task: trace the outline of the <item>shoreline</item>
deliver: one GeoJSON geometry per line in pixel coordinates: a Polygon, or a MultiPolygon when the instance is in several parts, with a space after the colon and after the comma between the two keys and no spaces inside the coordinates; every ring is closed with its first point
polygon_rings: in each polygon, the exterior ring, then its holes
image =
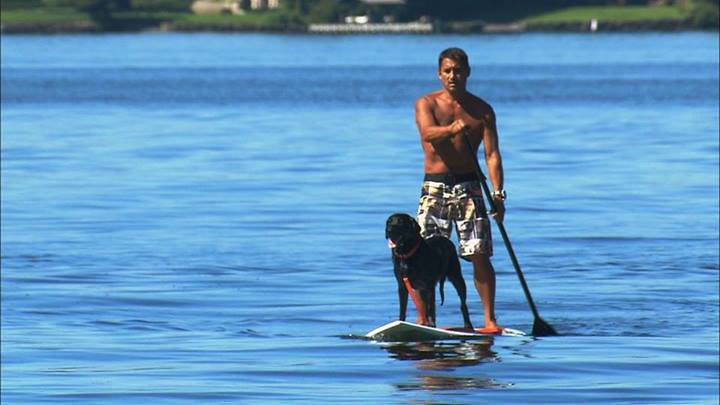
{"type": "Polygon", "coordinates": [[[104,1],[105,8],[101,10],[84,7],[79,3],[42,3],[38,0],[4,0],[2,7],[0,34],[108,33],[157,32],[233,32],[278,33],[324,35],[351,34],[408,34],[421,35],[444,34],[481,34],[551,32],[581,33],[586,32],[664,32],[695,31],[720,32],[720,14],[715,0],[691,0],[687,3],[669,2],[651,2],[646,5],[616,5],[594,6],[589,4],[579,5],[538,5],[529,9],[501,7],[483,11],[482,7],[472,7],[464,13],[445,13],[443,18],[438,15],[420,13],[423,7],[406,5],[406,16],[390,10],[370,12],[366,10],[363,18],[339,18],[338,15],[351,15],[347,10],[326,4],[318,9],[336,14],[319,14],[300,8],[279,7],[249,10],[246,6],[240,9],[213,11],[189,10],[185,3],[191,0],[164,0],[163,6],[140,2],[126,2],[124,7],[111,7],[104,1]]]}
{"type": "Polygon", "coordinates": [[[158,25],[132,26],[108,29],[92,21],[86,21],[55,23],[3,23],[0,27],[0,31],[3,35],[24,34],[84,34],[163,32],[221,32],[332,35],[402,34],[423,35],[450,34],[514,34],[547,32],[554,33],[671,32],[718,32],[717,29],[700,29],[687,20],[604,21],[594,21],[527,23],[523,22],[507,23],[461,22],[433,23],[382,23],[360,24],[309,24],[305,26],[299,25],[282,27],[272,26],[263,27],[240,24],[179,24],[172,22],[164,22],[158,25]]]}

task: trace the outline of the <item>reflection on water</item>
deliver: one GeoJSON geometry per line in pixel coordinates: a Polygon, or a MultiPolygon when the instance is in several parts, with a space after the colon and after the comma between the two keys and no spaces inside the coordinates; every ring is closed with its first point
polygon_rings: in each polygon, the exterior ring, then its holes
{"type": "Polygon", "coordinates": [[[423,390],[427,391],[438,390],[457,390],[480,389],[489,389],[508,388],[513,384],[504,384],[487,377],[460,377],[448,374],[449,375],[422,375],[418,376],[418,382],[414,383],[407,383],[395,384],[396,388],[402,391],[408,391],[423,390]]]}
{"type": "Polygon", "coordinates": [[[482,362],[500,362],[500,357],[491,349],[493,342],[493,338],[489,337],[481,340],[452,342],[443,342],[437,341],[406,343],[393,343],[381,346],[390,353],[390,357],[400,360],[406,360],[417,361],[417,368],[425,370],[448,370],[463,366],[477,365],[482,362]]]}
{"type": "Polygon", "coordinates": [[[417,377],[417,382],[399,383],[394,385],[400,390],[445,390],[505,388],[511,385],[498,382],[488,377],[473,377],[463,376],[456,373],[448,374],[428,374],[427,371],[453,371],[459,367],[478,366],[482,363],[492,363],[501,361],[500,357],[492,348],[494,340],[491,336],[480,340],[451,342],[386,343],[380,347],[389,352],[391,358],[406,361],[413,361],[416,368],[421,372],[417,377]]]}

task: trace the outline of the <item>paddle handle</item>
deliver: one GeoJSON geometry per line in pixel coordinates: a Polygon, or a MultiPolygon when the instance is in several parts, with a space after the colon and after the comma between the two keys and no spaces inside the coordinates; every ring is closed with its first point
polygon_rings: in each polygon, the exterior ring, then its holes
{"type": "MultiPolygon", "coordinates": [[[[525,295],[528,303],[535,318],[539,318],[539,314],[532,298],[530,291],[523,274],[518,261],[511,244],[503,223],[494,217],[497,226],[500,232],[509,255],[525,295]]],[[[465,133],[462,134],[470,153],[472,154],[475,165],[476,175],[479,177],[481,186],[488,201],[491,211],[492,212],[496,212],[497,208],[490,189],[487,184],[487,179],[484,175],[480,167],[477,157],[473,151],[472,146],[465,133]]]]}

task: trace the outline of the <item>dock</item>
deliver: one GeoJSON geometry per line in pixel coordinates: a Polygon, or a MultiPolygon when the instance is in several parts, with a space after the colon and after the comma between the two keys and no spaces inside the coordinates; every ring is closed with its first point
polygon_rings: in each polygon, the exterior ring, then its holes
{"type": "Polygon", "coordinates": [[[331,34],[360,33],[402,33],[425,34],[433,33],[435,30],[433,23],[413,22],[407,23],[380,23],[350,24],[346,23],[342,24],[310,24],[308,27],[308,33],[331,34]]]}

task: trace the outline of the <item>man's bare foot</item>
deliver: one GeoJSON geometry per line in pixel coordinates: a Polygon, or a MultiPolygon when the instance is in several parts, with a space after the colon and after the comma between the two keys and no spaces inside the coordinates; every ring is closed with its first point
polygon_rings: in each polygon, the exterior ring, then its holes
{"type": "Polygon", "coordinates": [[[501,333],[503,328],[498,325],[495,320],[486,320],[485,323],[484,327],[476,330],[480,332],[481,333],[501,333]]]}

